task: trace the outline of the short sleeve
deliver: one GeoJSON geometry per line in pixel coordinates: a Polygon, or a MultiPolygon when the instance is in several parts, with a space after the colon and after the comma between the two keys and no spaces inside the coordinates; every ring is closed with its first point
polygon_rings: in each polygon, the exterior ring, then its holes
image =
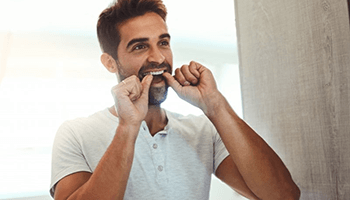
{"type": "Polygon", "coordinates": [[[228,156],[229,156],[229,153],[226,148],[220,136],[216,130],[214,137],[214,173],[215,173],[218,167],[224,159],[228,156]]]}
{"type": "Polygon", "coordinates": [[[83,171],[92,172],[85,159],[82,152],[81,145],[76,137],[72,128],[69,124],[69,120],[61,125],[56,134],[54,141],[52,152],[51,178],[50,191],[51,196],[54,196],[55,185],[63,178],[73,173],[83,171]]]}

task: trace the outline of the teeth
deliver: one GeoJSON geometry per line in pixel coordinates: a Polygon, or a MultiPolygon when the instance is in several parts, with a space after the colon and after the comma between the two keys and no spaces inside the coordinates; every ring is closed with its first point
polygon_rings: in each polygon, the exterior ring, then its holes
{"type": "Polygon", "coordinates": [[[160,71],[152,72],[145,73],[145,75],[146,75],[150,74],[154,76],[163,74],[164,72],[164,70],[160,71]]]}
{"type": "Polygon", "coordinates": [[[160,75],[165,72],[164,71],[163,69],[162,71],[154,72],[150,72],[151,75],[160,75]]]}

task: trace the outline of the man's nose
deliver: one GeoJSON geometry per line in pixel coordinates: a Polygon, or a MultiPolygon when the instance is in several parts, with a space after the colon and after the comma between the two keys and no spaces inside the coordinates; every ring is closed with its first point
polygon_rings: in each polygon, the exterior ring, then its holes
{"type": "Polygon", "coordinates": [[[149,53],[148,60],[149,63],[156,63],[160,64],[164,62],[165,58],[165,57],[160,50],[156,47],[155,48],[151,48],[149,53]]]}

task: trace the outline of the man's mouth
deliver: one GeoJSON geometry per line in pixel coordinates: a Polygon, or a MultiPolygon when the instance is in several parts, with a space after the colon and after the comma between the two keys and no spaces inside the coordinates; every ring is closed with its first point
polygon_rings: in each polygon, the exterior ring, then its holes
{"type": "Polygon", "coordinates": [[[164,62],[164,63],[158,65],[153,63],[149,64],[143,65],[139,71],[138,76],[141,82],[146,75],[151,75],[153,76],[153,80],[152,83],[159,83],[163,81],[165,81],[166,83],[164,76],[163,78],[163,73],[167,72],[170,73],[171,73],[171,66],[168,64],[164,62]]]}
{"type": "Polygon", "coordinates": [[[166,70],[161,70],[159,71],[147,72],[143,74],[143,78],[144,77],[149,74],[153,75],[154,76],[162,75],[166,70]]]}
{"type": "Polygon", "coordinates": [[[157,71],[153,71],[144,73],[143,76],[144,78],[147,75],[151,74],[153,77],[152,85],[153,84],[154,84],[162,82],[164,80],[165,80],[163,76],[161,75],[165,72],[167,71],[165,70],[159,70],[157,71]]]}

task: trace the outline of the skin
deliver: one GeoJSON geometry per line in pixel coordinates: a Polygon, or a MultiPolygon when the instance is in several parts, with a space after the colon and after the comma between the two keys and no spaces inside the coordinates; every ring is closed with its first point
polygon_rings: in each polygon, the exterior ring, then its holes
{"type": "Polygon", "coordinates": [[[154,82],[151,74],[140,80],[138,75],[142,65],[149,63],[161,63],[165,62],[172,66],[172,56],[169,37],[160,37],[168,33],[167,26],[160,16],[154,13],[146,13],[145,15],[128,20],[119,27],[121,34],[121,42],[118,48],[118,61],[114,60],[111,56],[105,53],[101,57],[101,61],[110,72],[116,74],[120,82],[111,90],[116,104],[110,108],[110,112],[119,118],[120,122],[113,140],[93,173],[79,172],[72,174],[62,179],[56,186],[55,199],[123,199],[133,159],[135,143],[141,122],[145,120],[152,135],[163,129],[167,123],[166,115],[159,105],[148,105],[148,98],[150,86],[161,88],[170,85],[181,98],[202,110],[215,126],[219,133],[230,155],[221,163],[216,172],[217,177],[241,194],[250,199],[299,199],[300,193],[299,189],[293,181],[288,170],[280,159],[264,140],[241,119],[237,116],[224,97],[218,90],[212,73],[205,66],[193,61],[188,64],[176,69],[173,77],[169,71],[163,74],[164,79],[158,79],[154,82]],[[133,39],[145,38],[146,40],[128,45],[133,39]]]}

